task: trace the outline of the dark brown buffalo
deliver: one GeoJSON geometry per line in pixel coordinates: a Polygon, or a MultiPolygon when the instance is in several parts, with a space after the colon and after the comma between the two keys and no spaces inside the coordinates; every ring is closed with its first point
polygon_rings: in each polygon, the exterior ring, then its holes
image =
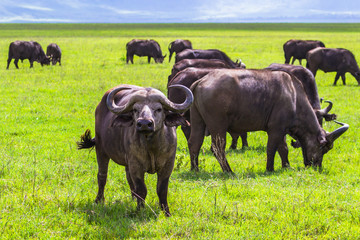
{"type": "Polygon", "coordinates": [[[315,77],[318,69],[320,69],[326,72],[337,72],[333,85],[335,85],[340,77],[341,76],[344,85],[346,85],[345,78],[345,73],[350,72],[354,76],[360,86],[360,70],[353,54],[349,50],[340,48],[317,48],[308,52],[307,57],[307,66],[315,77]]]}
{"type": "Polygon", "coordinates": [[[285,64],[289,64],[290,63],[290,59],[293,57],[291,64],[295,64],[294,63],[297,58],[301,66],[301,61],[302,59],[306,59],[306,55],[308,51],[317,47],[325,47],[324,43],[320,41],[310,40],[297,40],[291,39],[293,40],[288,40],[283,46],[283,48],[285,56],[285,64]]]}
{"type": "Polygon", "coordinates": [[[187,123],[180,114],[189,108],[193,100],[193,95],[189,89],[180,85],[172,87],[182,89],[186,95],[186,100],[180,104],[176,104],[167,99],[163,93],[158,90],[151,88],[146,88],[130,85],[121,85],[106,92],[96,109],[95,116],[95,138],[91,138],[89,129],[82,137],[82,141],[77,144],[79,149],[96,147],[96,151],[98,166],[98,192],[95,202],[103,201],[109,161],[111,159],[118,164],[125,166],[126,175],[130,188],[133,197],[137,198],[138,208],[143,207],[147,192],[144,180],[144,175],[146,172],[152,174],[157,173],[158,177],[157,186],[157,193],[159,198],[160,206],[168,217],[170,213],[167,200],[168,182],[173,169],[177,143],[176,130],[175,126],[187,123]]]}
{"type": "Polygon", "coordinates": [[[52,43],[47,46],[46,56],[47,55],[50,59],[50,60],[52,63],[52,65],[56,65],[57,62],[59,62],[60,67],[61,65],[61,50],[59,46],[55,43],[52,43]]]}
{"type": "Polygon", "coordinates": [[[192,43],[188,40],[176,39],[176,40],[171,42],[168,47],[169,53],[169,63],[171,60],[172,55],[175,51],[176,54],[186,49],[192,49],[192,43]]]}
{"type": "MultiPolygon", "coordinates": [[[[324,101],[330,104],[325,108],[321,110],[320,104],[320,100],[318,94],[316,82],[314,77],[312,73],[307,69],[301,66],[297,66],[286,64],[277,64],[275,63],[266,68],[266,69],[278,71],[284,71],[292,74],[300,80],[304,88],[307,97],[317,117],[318,121],[321,127],[323,124],[323,118],[327,121],[331,121],[337,118],[336,114],[328,114],[332,107],[332,101],[324,101]]],[[[292,142],[292,146],[296,148],[300,146],[299,142],[292,142]]]]}
{"type": "Polygon", "coordinates": [[[215,49],[204,50],[192,49],[186,49],[176,55],[175,59],[175,63],[179,62],[184,59],[218,59],[224,61],[233,68],[236,68],[241,67],[241,62],[234,62],[223,52],[219,50],[215,49]]]}
{"type": "Polygon", "coordinates": [[[215,155],[223,171],[232,172],[225,155],[226,131],[237,133],[263,130],[267,132],[268,136],[267,151],[267,171],[274,171],[274,157],[277,150],[280,155],[283,167],[289,167],[288,150],[284,140],[287,133],[300,142],[302,149],[305,166],[313,165],[321,168],[323,155],[331,149],[335,140],[348,129],[348,124],[342,124],[343,126],[331,133],[327,133],[321,127],[307,97],[302,84],[295,76],[284,71],[258,70],[248,70],[216,69],[191,85],[194,96],[194,102],[190,110],[191,124],[192,129],[188,143],[192,169],[198,170],[198,154],[204,139],[205,127],[210,133],[215,155]]]}
{"type": "MultiPolygon", "coordinates": [[[[185,69],[190,67],[199,68],[234,68],[226,62],[222,60],[216,59],[184,59],[174,64],[173,66],[171,75],[169,75],[168,80],[169,81],[179,72],[185,69]]],[[[245,64],[241,63],[241,66],[236,68],[245,68],[245,64]]]]}
{"type": "Polygon", "coordinates": [[[166,55],[163,56],[162,53],[160,46],[155,40],[146,40],[134,39],[127,43],[126,47],[127,51],[126,62],[127,64],[130,60],[133,65],[133,56],[136,55],[140,57],[145,56],[149,57],[148,58],[148,62],[149,64],[152,57],[156,63],[162,63],[166,55]]]}
{"type": "MultiPolygon", "coordinates": [[[[214,70],[209,68],[195,68],[191,67],[183,70],[176,74],[174,78],[168,83],[168,97],[172,102],[176,103],[180,103],[184,101],[186,97],[184,93],[175,88],[170,88],[170,86],[177,85],[181,85],[185,86],[189,88],[193,83],[206,75],[210,72],[214,70]]],[[[232,143],[230,147],[232,149],[236,149],[239,136],[241,137],[242,141],[242,146],[243,148],[248,146],[247,137],[247,133],[235,134],[229,132],[232,137],[232,143]]],[[[191,125],[182,125],[181,128],[187,140],[189,139],[191,130],[191,125]]],[[[183,115],[186,120],[190,122],[190,111],[186,111],[183,115]]]]}
{"type": "Polygon", "coordinates": [[[17,69],[19,68],[18,65],[19,58],[22,62],[24,59],[28,59],[30,63],[30,68],[34,67],[33,66],[33,62],[36,61],[42,64],[41,65],[41,66],[50,64],[50,60],[49,59],[45,54],[40,44],[36,42],[32,41],[15,41],[10,44],[9,48],[7,64],[7,69],[9,69],[9,66],[12,59],[15,59],[14,63],[17,69]]]}

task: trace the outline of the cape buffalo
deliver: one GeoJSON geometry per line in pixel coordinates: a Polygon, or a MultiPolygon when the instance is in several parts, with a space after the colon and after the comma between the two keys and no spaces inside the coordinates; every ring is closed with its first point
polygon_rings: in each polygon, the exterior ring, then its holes
{"type": "Polygon", "coordinates": [[[9,48],[7,64],[7,69],[9,69],[9,66],[12,59],[15,59],[14,63],[17,69],[19,68],[18,63],[19,59],[23,61],[24,59],[28,59],[30,63],[30,68],[34,67],[33,66],[33,62],[36,61],[42,64],[41,65],[41,66],[50,64],[50,60],[49,59],[45,54],[40,44],[36,42],[32,41],[14,41],[16,42],[11,42],[9,48]]]}
{"type": "Polygon", "coordinates": [[[297,58],[301,66],[301,60],[306,58],[306,54],[308,51],[317,47],[325,47],[324,43],[320,41],[308,40],[295,40],[291,39],[293,40],[288,40],[283,46],[283,48],[285,56],[285,64],[289,64],[290,60],[293,56],[292,63],[290,64],[295,64],[294,63],[297,58]]]}
{"type": "Polygon", "coordinates": [[[344,85],[346,85],[345,78],[345,73],[350,72],[354,76],[360,86],[360,70],[353,54],[349,50],[340,48],[317,48],[308,52],[306,57],[307,61],[307,66],[313,74],[315,76],[318,69],[320,69],[326,72],[337,72],[333,85],[337,85],[336,84],[340,76],[341,76],[344,85]]]}
{"type": "Polygon", "coordinates": [[[120,85],[106,92],[96,109],[95,116],[95,138],[91,138],[89,130],[86,131],[78,145],[79,149],[96,147],[96,151],[98,166],[98,193],[95,202],[103,201],[109,161],[110,158],[119,165],[125,166],[126,176],[133,197],[137,199],[137,209],[143,207],[147,192],[144,180],[144,173],[158,174],[157,189],[160,205],[166,216],[170,216],[170,213],[167,200],[168,182],[173,169],[177,144],[176,130],[175,126],[187,123],[180,114],[189,108],[193,100],[193,96],[190,90],[183,86],[172,86],[175,88],[180,88],[185,92],[186,98],[184,102],[180,104],[176,104],[167,99],[163,93],[158,90],[151,88],[146,88],[130,85],[120,85]]]}
{"type": "Polygon", "coordinates": [[[61,65],[61,50],[59,46],[55,43],[52,43],[47,46],[46,56],[47,55],[50,59],[50,60],[52,63],[52,65],[56,65],[57,62],[59,62],[60,67],[61,65]]]}
{"type": "MultiPolygon", "coordinates": [[[[180,90],[175,88],[171,88],[172,85],[182,85],[190,88],[193,83],[203,77],[215,69],[208,68],[195,68],[191,67],[183,70],[176,74],[171,80],[168,84],[168,97],[171,101],[176,103],[180,103],[184,101],[186,96],[180,90]]],[[[191,125],[182,125],[181,128],[187,140],[189,139],[191,130],[191,125]]],[[[232,149],[236,149],[239,136],[239,134],[234,134],[229,132],[232,137],[232,143],[230,147],[232,149]]],[[[247,133],[241,133],[240,136],[242,140],[242,146],[243,148],[248,146],[247,137],[247,133]]],[[[183,115],[186,120],[190,122],[190,111],[186,111],[183,115]]]]}
{"type": "MultiPolygon", "coordinates": [[[[314,77],[312,73],[307,69],[301,66],[297,66],[286,64],[278,64],[274,63],[265,69],[280,71],[284,71],[292,74],[300,80],[304,88],[307,97],[317,117],[318,121],[321,127],[323,124],[323,118],[327,121],[335,120],[338,117],[334,114],[328,114],[332,107],[332,102],[328,101],[324,101],[330,104],[326,108],[322,109],[320,107],[320,100],[318,94],[316,82],[314,77]]],[[[297,140],[296,142],[292,141],[292,146],[297,148],[301,146],[297,140]]]]}
{"type": "MultiPolygon", "coordinates": [[[[234,62],[223,52],[219,50],[215,49],[204,50],[192,49],[186,49],[176,55],[175,59],[175,63],[179,62],[184,59],[217,59],[225,61],[225,62],[233,68],[236,68],[241,67],[242,63],[241,62],[239,63],[238,61],[234,62]]],[[[244,64],[243,63],[243,68],[245,68],[244,64]]]]}
{"type": "MultiPolygon", "coordinates": [[[[173,66],[171,75],[169,75],[168,80],[169,81],[179,72],[185,69],[190,67],[201,68],[235,68],[226,62],[222,60],[216,59],[184,59],[174,64],[173,66]]],[[[237,68],[245,68],[245,64],[241,63],[241,66],[237,68]]]]}
{"type": "Polygon", "coordinates": [[[294,75],[281,71],[259,70],[250,70],[216,69],[191,85],[194,96],[194,102],[190,110],[191,125],[192,129],[188,143],[192,169],[198,170],[198,154],[204,139],[205,127],[210,133],[215,155],[223,171],[232,172],[225,156],[226,131],[238,133],[261,130],[266,131],[268,136],[267,151],[267,171],[274,171],[274,157],[277,150],[280,155],[283,167],[290,166],[287,159],[288,151],[284,139],[287,133],[300,142],[302,149],[305,166],[313,165],[321,168],[323,155],[331,149],[335,140],[348,129],[349,125],[341,123],[343,126],[331,133],[327,133],[321,127],[311,106],[301,83],[294,75]]]}
{"type": "Polygon", "coordinates": [[[163,57],[162,52],[160,46],[155,40],[144,40],[134,39],[132,40],[126,44],[127,54],[126,58],[126,62],[127,64],[130,60],[133,65],[133,56],[136,55],[140,57],[145,56],[149,57],[148,58],[148,62],[149,64],[152,57],[154,59],[156,63],[162,63],[165,57],[166,57],[166,53],[163,57]]]}
{"type": "Polygon", "coordinates": [[[176,40],[170,43],[168,47],[169,53],[169,63],[171,60],[172,55],[175,51],[176,54],[184,50],[185,49],[192,49],[192,43],[188,40],[176,39],[176,40]]]}

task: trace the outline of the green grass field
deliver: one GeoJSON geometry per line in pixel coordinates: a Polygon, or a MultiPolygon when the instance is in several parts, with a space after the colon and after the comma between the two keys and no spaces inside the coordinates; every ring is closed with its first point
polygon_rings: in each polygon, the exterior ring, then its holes
{"type": "MultiPolygon", "coordinates": [[[[145,209],[136,212],[136,202],[132,200],[123,167],[110,162],[108,180],[105,190],[106,203],[97,205],[93,203],[97,192],[97,167],[95,151],[76,150],[76,142],[88,127],[94,132],[94,111],[104,93],[109,89],[119,84],[125,83],[158,88],[166,94],[167,77],[170,73],[174,58],[169,64],[167,58],[163,64],[147,63],[147,58],[134,57],[134,65],[125,65],[126,43],[134,38],[152,38],[158,41],[165,55],[169,43],[177,38],[190,39],[194,48],[203,49],[216,48],[224,51],[234,60],[239,58],[250,68],[264,68],[272,63],[284,63],[282,44],[289,39],[315,39],[323,41],[327,47],[340,47],[349,49],[360,60],[360,24],[80,24],[0,24],[0,173],[0,239],[118,239],[124,238],[141,239],[327,239],[358,239],[360,235],[360,150],[358,145],[360,121],[360,90],[355,79],[347,73],[347,86],[343,86],[340,80],[337,87],[332,86],[336,74],[319,72],[316,77],[320,97],[333,101],[334,105],[332,112],[338,114],[338,120],[349,124],[350,128],[334,145],[333,149],[324,156],[322,172],[304,166],[301,150],[290,148],[289,153],[290,169],[282,170],[279,155],[275,160],[275,171],[271,173],[266,172],[266,147],[267,135],[263,132],[250,133],[248,139],[250,147],[244,150],[227,150],[228,161],[234,172],[233,176],[222,173],[220,166],[210,151],[210,138],[205,140],[200,156],[200,173],[191,172],[186,140],[178,128],[178,148],[174,170],[170,180],[168,200],[172,217],[166,218],[158,206],[156,191],[156,175],[146,175],[148,193],[145,209]],[[63,51],[62,66],[43,66],[35,62],[31,70],[28,61],[20,62],[18,71],[13,64],[6,70],[9,43],[16,40],[35,40],[45,48],[51,42],[57,43],[63,51]]],[[[328,131],[335,129],[338,125],[328,122],[323,127],[328,131]]]]}

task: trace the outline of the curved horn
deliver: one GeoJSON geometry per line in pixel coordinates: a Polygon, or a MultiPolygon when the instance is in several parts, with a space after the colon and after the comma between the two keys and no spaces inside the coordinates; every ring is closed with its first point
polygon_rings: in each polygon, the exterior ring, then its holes
{"type": "Polygon", "coordinates": [[[349,126],[348,124],[339,122],[334,120],[334,122],[338,123],[338,124],[342,125],[341,127],[330,133],[328,133],[326,137],[328,141],[333,142],[345,132],[348,130],[349,126]]]}
{"type": "MultiPolygon", "coordinates": [[[[326,100],[323,102],[326,102],[330,104],[325,108],[318,111],[322,116],[326,115],[332,108],[333,104],[331,101],[326,100]]],[[[321,101],[322,103],[322,98],[321,101]]]]}
{"type": "Polygon", "coordinates": [[[115,96],[119,91],[127,89],[132,89],[128,87],[118,87],[114,89],[108,94],[106,101],[106,104],[109,110],[114,113],[117,114],[128,112],[134,103],[135,102],[135,98],[133,96],[125,105],[121,106],[116,105],[114,101],[115,96]]]}
{"type": "Polygon", "coordinates": [[[166,97],[162,98],[161,98],[160,102],[165,106],[163,107],[174,112],[183,112],[187,111],[190,107],[194,99],[193,95],[190,89],[182,85],[176,84],[175,84],[168,87],[169,89],[172,88],[177,88],[183,90],[186,96],[186,98],[184,102],[180,104],[177,104],[172,102],[168,99],[166,97]]]}

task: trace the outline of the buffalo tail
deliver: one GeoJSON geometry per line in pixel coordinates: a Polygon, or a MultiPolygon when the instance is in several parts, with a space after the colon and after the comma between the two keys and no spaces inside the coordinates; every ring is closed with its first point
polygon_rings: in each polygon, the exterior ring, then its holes
{"type": "Polygon", "coordinates": [[[87,129],[83,135],[81,137],[81,141],[79,142],[77,142],[77,149],[80,150],[80,149],[93,148],[95,145],[95,138],[91,138],[91,133],[89,129],[87,129]]]}

